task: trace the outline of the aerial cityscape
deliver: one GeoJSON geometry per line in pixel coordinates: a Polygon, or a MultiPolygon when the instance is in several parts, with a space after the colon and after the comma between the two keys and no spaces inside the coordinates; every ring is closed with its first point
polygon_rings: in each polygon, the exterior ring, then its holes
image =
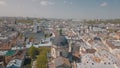
{"type": "Polygon", "coordinates": [[[91,1],[83,0],[0,0],[0,68],[120,68],[120,12],[120,0],[95,0],[91,1]]]}

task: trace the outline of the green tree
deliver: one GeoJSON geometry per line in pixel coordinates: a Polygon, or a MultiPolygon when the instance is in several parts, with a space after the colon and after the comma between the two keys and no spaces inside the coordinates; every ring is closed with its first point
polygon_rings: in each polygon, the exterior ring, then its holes
{"type": "Polygon", "coordinates": [[[31,46],[28,51],[28,53],[32,59],[35,59],[37,49],[33,46],[31,46]]]}
{"type": "Polygon", "coordinates": [[[37,68],[47,68],[47,64],[48,62],[47,58],[47,54],[50,50],[50,48],[42,47],[39,48],[40,53],[38,57],[37,58],[37,65],[36,63],[37,68]]]}
{"type": "Polygon", "coordinates": [[[62,29],[59,30],[59,35],[62,35],[62,29]]]}
{"type": "Polygon", "coordinates": [[[49,37],[48,36],[48,34],[45,34],[45,38],[49,37]]]}
{"type": "Polygon", "coordinates": [[[47,59],[46,55],[39,55],[37,59],[37,68],[46,68],[47,60],[47,59]]]}

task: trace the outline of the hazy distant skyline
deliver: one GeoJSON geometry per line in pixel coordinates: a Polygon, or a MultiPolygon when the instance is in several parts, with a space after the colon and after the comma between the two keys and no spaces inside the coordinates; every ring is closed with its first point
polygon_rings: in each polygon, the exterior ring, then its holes
{"type": "Polygon", "coordinates": [[[0,0],[0,16],[15,16],[32,17],[37,17],[54,18],[69,18],[86,19],[98,19],[96,18],[105,19],[109,19],[120,18],[120,0],[0,0]]]}

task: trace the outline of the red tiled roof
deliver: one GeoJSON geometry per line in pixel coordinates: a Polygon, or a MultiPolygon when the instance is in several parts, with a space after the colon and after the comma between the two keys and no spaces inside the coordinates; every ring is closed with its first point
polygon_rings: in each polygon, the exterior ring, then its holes
{"type": "Polygon", "coordinates": [[[6,44],[3,44],[0,48],[0,50],[7,50],[11,49],[11,46],[10,45],[5,43],[6,44]]]}

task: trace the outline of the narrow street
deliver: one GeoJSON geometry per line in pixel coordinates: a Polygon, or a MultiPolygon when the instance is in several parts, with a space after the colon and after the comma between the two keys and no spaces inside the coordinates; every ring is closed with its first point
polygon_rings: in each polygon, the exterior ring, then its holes
{"type": "Polygon", "coordinates": [[[37,60],[33,61],[32,66],[32,68],[36,68],[36,61],[37,60]]]}

